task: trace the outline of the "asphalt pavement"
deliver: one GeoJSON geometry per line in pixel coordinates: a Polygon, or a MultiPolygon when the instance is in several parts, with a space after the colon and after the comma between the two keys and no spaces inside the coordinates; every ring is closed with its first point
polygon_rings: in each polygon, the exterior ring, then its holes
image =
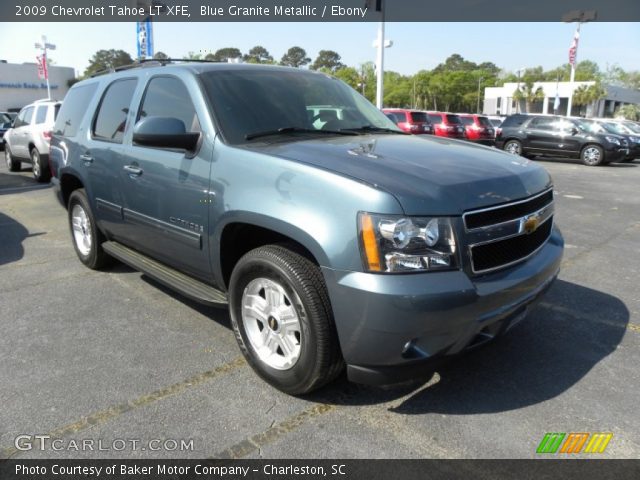
{"type": "Polygon", "coordinates": [[[539,161],[555,178],[556,221],[565,236],[566,251],[559,279],[529,317],[504,337],[443,367],[429,382],[382,389],[351,384],[343,378],[312,395],[296,398],[280,393],[261,381],[244,362],[236,345],[226,310],[199,306],[120,263],[106,271],[90,271],[79,262],[72,247],[65,210],[55,201],[51,188],[34,183],[26,166],[21,173],[9,173],[3,161],[0,169],[0,458],[441,458],[533,458],[546,432],[612,432],[612,437],[602,458],[640,458],[640,417],[635,410],[640,392],[640,173],[640,162],[591,168],[574,161],[539,161]],[[42,450],[33,435],[46,435],[57,440],[55,451],[49,439],[42,450]]]}

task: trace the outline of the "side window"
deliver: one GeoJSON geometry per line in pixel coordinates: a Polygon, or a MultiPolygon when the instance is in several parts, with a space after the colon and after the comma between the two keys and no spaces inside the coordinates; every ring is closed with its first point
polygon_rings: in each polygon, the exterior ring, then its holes
{"type": "Polygon", "coordinates": [[[148,117],[170,117],[179,119],[184,123],[186,132],[201,132],[201,127],[192,100],[186,87],[181,80],[173,77],[156,77],[151,79],[147,87],[139,113],[138,120],[148,117]]]}
{"type": "Polygon", "coordinates": [[[47,114],[47,110],[48,106],[44,105],[42,105],[37,108],[36,113],[35,124],[41,124],[45,123],[47,114]]]}
{"type": "Polygon", "coordinates": [[[68,92],[63,102],[62,106],[57,105],[55,110],[59,109],[53,131],[55,135],[70,137],[75,136],[84,115],[97,89],[98,82],[73,88],[68,92]]]}
{"type": "Polygon", "coordinates": [[[26,110],[22,110],[18,115],[15,120],[13,126],[13,128],[17,128],[22,126],[25,124],[24,119],[24,115],[25,117],[26,110]]]}
{"type": "Polygon", "coordinates": [[[550,130],[554,129],[555,118],[551,117],[537,117],[532,119],[528,127],[543,130],[550,130]]]}
{"type": "Polygon", "coordinates": [[[94,122],[92,133],[94,138],[117,143],[122,143],[128,115],[132,99],[137,83],[137,79],[127,79],[123,80],[117,80],[109,85],[101,100],[98,112],[94,122]]]}
{"type": "Polygon", "coordinates": [[[25,111],[23,122],[23,125],[28,125],[30,124],[33,117],[34,107],[28,107],[25,111]]]}

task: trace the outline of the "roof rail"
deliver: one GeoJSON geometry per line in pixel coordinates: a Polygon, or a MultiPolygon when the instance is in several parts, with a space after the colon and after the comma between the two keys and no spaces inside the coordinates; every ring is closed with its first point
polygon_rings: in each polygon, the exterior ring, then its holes
{"type": "Polygon", "coordinates": [[[124,65],[99,71],[90,75],[91,78],[110,73],[136,68],[140,68],[158,66],[165,66],[165,65],[179,62],[182,63],[224,63],[216,60],[193,59],[183,58],[179,59],[175,58],[157,59],[151,58],[153,59],[140,59],[131,64],[124,65]]]}

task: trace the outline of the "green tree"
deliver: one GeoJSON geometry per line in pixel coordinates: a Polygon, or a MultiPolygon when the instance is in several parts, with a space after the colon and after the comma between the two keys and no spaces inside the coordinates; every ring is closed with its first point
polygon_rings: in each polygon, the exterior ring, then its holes
{"type": "Polygon", "coordinates": [[[584,115],[583,107],[587,106],[605,97],[606,95],[606,91],[598,81],[594,84],[589,86],[585,85],[580,86],[574,91],[573,96],[572,103],[579,107],[579,115],[584,115]]]}
{"type": "Polygon", "coordinates": [[[129,53],[122,50],[109,49],[111,50],[98,50],[89,61],[89,65],[85,70],[84,75],[85,77],[90,76],[98,72],[115,68],[133,63],[133,60],[129,53]]]}
{"type": "Polygon", "coordinates": [[[198,53],[191,51],[189,51],[185,57],[186,59],[191,60],[201,60],[204,58],[203,57],[202,53],[198,52],[198,53]]]}
{"type": "Polygon", "coordinates": [[[274,62],[273,58],[270,54],[267,49],[262,46],[257,45],[251,48],[248,53],[244,57],[244,61],[248,63],[263,64],[270,64],[274,62]]]}
{"type": "Polygon", "coordinates": [[[164,60],[169,59],[169,56],[165,53],[161,51],[157,51],[153,56],[153,59],[158,60],[164,60]]]}
{"type": "Polygon", "coordinates": [[[617,118],[624,118],[628,120],[636,121],[640,121],[640,106],[631,104],[627,104],[622,106],[617,109],[614,116],[617,118]]]}
{"type": "Polygon", "coordinates": [[[585,60],[577,63],[575,70],[575,81],[597,81],[601,80],[602,76],[598,64],[590,60],[585,60]]]}
{"type": "Polygon", "coordinates": [[[334,72],[335,77],[341,80],[346,83],[353,88],[362,93],[362,86],[360,80],[360,76],[358,72],[355,68],[351,67],[344,66],[334,72]]]}
{"type": "Polygon", "coordinates": [[[242,58],[242,53],[238,48],[232,47],[226,47],[224,48],[218,49],[215,53],[211,54],[211,53],[207,54],[204,59],[207,60],[219,62],[226,62],[230,59],[242,58]]]}
{"type": "Polygon", "coordinates": [[[330,50],[320,50],[318,55],[316,59],[310,68],[314,70],[321,70],[319,69],[327,70],[330,72],[334,72],[341,68],[345,66],[341,61],[341,56],[337,52],[330,50]]]}
{"type": "Polygon", "coordinates": [[[543,89],[540,87],[536,88],[533,80],[528,79],[524,83],[520,85],[520,88],[515,90],[513,94],[513,98],[518,102],[525,101],[525,112],[530,112],[532,106],[534,102],[541,101],[545,98],[543,89]]]}
{"type": "Polygon", "coordinates": [[[312,61],[307,55],[306,51],[302,48],[298,46],[295,46],[290,48],[283,56],[280,61],[280,65],[289,66],[297,68],[308,64],[312,61]]]}

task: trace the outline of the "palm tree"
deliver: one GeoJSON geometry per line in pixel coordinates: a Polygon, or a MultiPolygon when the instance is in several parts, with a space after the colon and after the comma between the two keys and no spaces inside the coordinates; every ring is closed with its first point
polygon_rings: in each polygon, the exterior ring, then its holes
{"type": "Polygon", "coordinates": [[[606,96],[606,91],[599,82],[597,82],[590,86],[582,85],[575,90],[573,94],[573,104],[580,107],[579,115],[583,116],[583,111],[582,107],[586,106],[598,101],[606,96]]]}
{"type": "Polygon", "coordinates": [[[523,83],[519,88],[515,90],[513,94],[513,98],[518,102],[525,101],[525,113],[530,112],[532,104],[538,101],[544,100],[545,96],[542,87],[534,88],[534,81],[528,80],[523,83]]]}

